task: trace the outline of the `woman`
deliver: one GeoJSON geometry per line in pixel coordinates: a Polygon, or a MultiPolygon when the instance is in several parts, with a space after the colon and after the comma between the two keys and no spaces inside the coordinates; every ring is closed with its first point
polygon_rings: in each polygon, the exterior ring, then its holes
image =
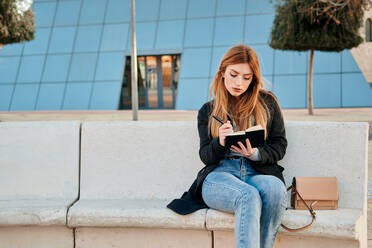
{"type": "Polygon", "coordinates": [[[205,166],[198,174],[196,179],[189,190],[182,195],[181,199],[174,199],[167,207],[181,214],[187,214],[202,208],[212,208],[226,212],[235,213],[235,247],[272,247],[276,237],[286,205],[287,196],[282,172],[284,168],[278,165],[277,161],[282,159],[286,151],[287,143],[282,113],[276,97],[271,93],[262,89],[263,85],[258,60],[254,51],[250,47],[240,44],[229,49],[222,58],[219,68],[210,87],[210,93],[214,96],[214,100],[205,103],[198,112],[198,128],[200,139],[199,155],[205,166]],[[229,151],[225,146],[226,135],[259,124],[265,129],[265,144],[261,147],[251,147],[249,139],[243,145],[240,141],[238,146],[232,146],[229,151]],[[211,116],[215,115],[224,121],[223,126],[211,116]]]}

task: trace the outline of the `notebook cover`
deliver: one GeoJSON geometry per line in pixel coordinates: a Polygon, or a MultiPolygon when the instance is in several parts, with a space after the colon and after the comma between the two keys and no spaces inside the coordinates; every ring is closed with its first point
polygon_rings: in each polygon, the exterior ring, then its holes
{"type": "Polygon", "coordinates": [[[257,147],[263,146],[264,144],[264,130],[253,130],[255,131],[246,132],[245,134],[239,135],[230,136],[226,136],[226,146],[229,150],[231,146],[232,145],[236,145],[234,146],[241,147],[238,145],[238,141],[241,141],[245,147],[246,142],[245,139],[248,138],[251,144],[252,148],[257,147]]]}

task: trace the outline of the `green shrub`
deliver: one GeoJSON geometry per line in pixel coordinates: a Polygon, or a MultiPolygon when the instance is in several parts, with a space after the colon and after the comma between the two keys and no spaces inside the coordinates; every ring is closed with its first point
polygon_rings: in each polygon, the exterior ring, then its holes
{"type": "Polygon", "coordinates": [[[17,9],[16,0],[0,0],[0,43],[5,44],[17,43],[24,41],[29,41],[34,39],[34,34],[35,30],[34,23],[34,12],[30,9],[22,13],[17,9]]]}
{"type": "Polygon", "coordinates": [[[370,4],[371,0],[309,0],[282,0],[277,6],[275,18],[271,34],[271,39],[270,46],[275,49],[304,51],[313,49],[323,51],[339,51],[356,47],[363,42],[363,38],[359,35],[359,30],[363,22],[363,16],[364,10],[370,4]]]}

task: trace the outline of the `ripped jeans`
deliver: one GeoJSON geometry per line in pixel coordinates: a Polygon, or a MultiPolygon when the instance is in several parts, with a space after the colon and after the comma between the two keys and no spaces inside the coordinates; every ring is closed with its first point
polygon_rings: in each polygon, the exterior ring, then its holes
{"type": "Polygon", "coordinates": [[[238,248],[272,248],[281,223],[281,219],[285,211],[287,204],[287,197],[286,188],[283,182],[275,176],[259,174],[250,164],[248,159],[241,157],[242,158],[228,159],[221,160],[219,166],[209,173],[205,179],[202,186],[202,196],[205,203],[211,208],[232,213],[235,213],[235,247],[238,248]]]}

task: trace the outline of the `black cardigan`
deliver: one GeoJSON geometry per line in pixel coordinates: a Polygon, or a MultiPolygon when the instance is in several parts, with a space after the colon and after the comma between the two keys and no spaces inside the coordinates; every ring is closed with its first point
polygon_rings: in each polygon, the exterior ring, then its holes
{"type": "MultiPolygon", "coordinates": [[[[199,209],[205,208],[209,208],[202,199],[201,190],[202,183],[208,174],[215,169],[223,158],[227,148],[219,144],[219,137],[212,138],[208,133],[208,123],[213,105],[213,99],[203,105],[198,112],[198,129],[200,140],[199,157],[206,166],[199,171],[196,178],[192,184],[188,191],[184,192],[180,199],[175,199],[166,206],[177,213],[184,215],[191,213],[199,209]]],[[[276,163],[284,157],[287,147],[287,143],[283,118],[280,108],[275,100],[275,96],[270,92],[260,91],[262,98],[265,102],[270,112],[270,117],[267,123],[267,129],[268,135],[263,147],[258,147],[261,157],[261,161],[250,161],[253,168],[261,174],[272,175],[277,177],[285,184],[282,172],[284,168],[276,163]]]]}

